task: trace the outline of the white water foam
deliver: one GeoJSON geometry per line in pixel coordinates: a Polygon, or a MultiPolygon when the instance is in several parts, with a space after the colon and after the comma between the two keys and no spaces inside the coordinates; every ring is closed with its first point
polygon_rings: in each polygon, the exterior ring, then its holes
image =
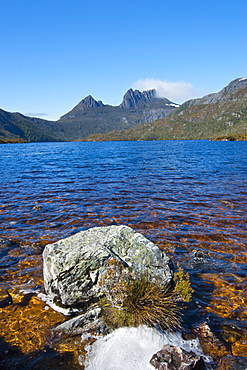
{"type": "Polygon", "coordinates": [[[154,354],[162,348],[166,344],[178,346],[189,352],[192,351],[197,355],[203,356],[206,362],[210,362],[210,358],[203,355],[198,339],[192,340],[183,340],[180,333],[159,332],[153,329],[143,326],[136,328],[120,328],[108,335],[97,340],[89,349],[85,365],[85,370],[154,370],[153,366],[149,362],[154,354]]]}

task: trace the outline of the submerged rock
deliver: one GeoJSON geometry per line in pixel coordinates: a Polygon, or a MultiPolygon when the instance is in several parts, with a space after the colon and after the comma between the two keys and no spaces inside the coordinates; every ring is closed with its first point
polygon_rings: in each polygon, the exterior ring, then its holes
{"type": "Polygon", "coordinates": [[[195,269],[209,270],[208,269],[210,265],[212,268],[212,261],[211,261],[208,253],[195,249],[191,252],[191,259],[190,263],[192,268],[195,269]]]}
{"type": "Polygon", "coordinates": [[[218,339],[214,334],[211,329],[207,324],[207,323],[204,322],[199,324],[192,328],[192,332],[196,334],[199,340],[201,346],[205,354],[209,355],[213,358],[215,359],[220,358],[227,355],[229,351],[227,349],[223,342],[218,339]]]}
{"type": "Polygon", "coordinates": [[[173,265],[171,261],[161,249],[142,235],[129,227],[123,225],[117,226],[96,227],[80,232],[75,235],[46,246],[43,253],[44,266],[43,270],[44,274],[44,285],[46,293],[52,303],[60,307],[71,309],[71,312],[75,308],[82,312],[85,311],[90,304],[97,301],[102,295],[102,287],[100,282],[106,274],[109,267],[109,262],[115,260],[122,265],[125,270],[135,276],[146,274],[153,280],[159,279],[162,283],[167,284],[171,282],[173,277],[173,265]]]}
{"type": "Polygon", "coordinates": [[[161,350],[154,354],[150,362],[154,367],[155,369],[162,370],[205,370],[205,364],[202,356],[197,356],[192,352],[188,352],[181,348],[171,345],[167,344],[163,346],[161,350]]]}

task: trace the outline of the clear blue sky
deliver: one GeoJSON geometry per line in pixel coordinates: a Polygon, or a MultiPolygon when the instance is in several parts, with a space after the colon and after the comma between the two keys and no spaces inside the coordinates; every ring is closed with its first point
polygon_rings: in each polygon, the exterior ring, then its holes
{"type": "Polygon", "coordinates": [[[68,111],[86,96],[90,94],[97,100],[101,100],[106,104],[119,105],[124,94],[131,86],[135,88],[163,86],[165,91],[173,91],[167,97],[176,102],[181,102],[190,98],[218,91],[235,78],[247,76],[247,0],[200,0],[173,0],[128,0],[122,1],[104,0],[0,0],[0,108],[12,112],[16,111],[49,119],[57,119],[68,111]],[[184,94],[180,95],[181,89],[185,90],[184,94]]]}

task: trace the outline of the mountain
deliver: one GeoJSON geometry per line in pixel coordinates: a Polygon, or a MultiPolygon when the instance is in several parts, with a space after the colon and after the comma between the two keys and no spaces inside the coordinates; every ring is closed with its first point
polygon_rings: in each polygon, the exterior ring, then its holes
{"type": "Polygon", "coordinates": [[[61,117],[61,119],[72,118],[77,116],[78,115],[82,115],[82,112],[88,109],[89,108],[96,108],[103,107],[104,105],[101,101],[97,101],[90,95],[88,96],[77,104],[72,110],[61,117]]]}
{"type": "Polygon", "coordinates": [[[122,102],[119,106],[104,105],[101,101],[97,101],[90,95],[81,101],[70,111],[61,117],[59,121],[58,121],[63,128],[68,133],[68,137],[72,140],[85,137],[91,134],[106,133],[112,130],[123,130],[135,127],[141,124],[149,122],[166,117],[176,108],[180,106],[165,98],[156,98],[156,90],[151,90],[142,92],[135,90],[129,89],[124,96],[122,102]],[[68,132],[68,125],[70,129],[68,132]]]}
{"type": "Polygon", "coordinates": [[[101,101],[97,101],[90,95],[83,99],[69,112],[64,115],[56,122],[25,116],[19,113],[10,113],[0,109],[0,142],[11,141],[64,141],[83,140],[87,141],[98,140],[161,140],[184,139],[216,139],[220,137],[227,139],[246,138],[247,132],[247,78],[238,78],[231,82],[219,92],[207,95],[202,98],[194,99],[188,101],[179,106],[165,98],[157,98],[155,90],[141,91],[129,89],[124,96],[121,104],[117,106],[105,105],[101,101]]]}
{"type": "Polygon", "coordinates": [[[150,123],[144,124],[129,130],[116,131],[103,135],[96,135],[88,137],[87,140],[162,140],[185,139],[217,139],[222,137],[226,139],[233,139],[241,137],[246,139],[247,131],[247,78],[238,78],[228,84],[227,86],[217,93],[213,93],[197,99],[193,99],[186,102],[173,111],[169,117],[150,123]]]}

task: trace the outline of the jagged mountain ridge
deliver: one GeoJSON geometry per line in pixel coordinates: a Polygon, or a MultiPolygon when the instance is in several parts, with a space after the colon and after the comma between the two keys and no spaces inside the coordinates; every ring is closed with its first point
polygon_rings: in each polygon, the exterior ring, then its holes
{"type": "Polygon", "coordinates": [[[139,109],[150,108],[150,102],[153,106],[157,105],[157,106],[161,104],[166,106],[167,107],[175,106],[173,107],[180,106],[178,105],[173,103],[169,100],[166,98],[158,98],[155,89],[145,91],[141,92],[138,90],[133,91],[132,89],[129,89],[124,96],[122,102],[119,106],[120,108],[131,109],[139,109]]]}
{"type": "Polygon", "coordinates": [[[139,126],[133,129],[117,132],[110,132],[105,135],[93,135],[86,140],[157,140],[190,139],[215,139],[219,137],[246,137],[247,133],[247,78],[239,78],[232,81],[225,87],[217,93],[212,93],[201,98],[189,100],[173,111],[169,117],[139,126]]]}
{"type": "MultiPolygon", "coordinates": [[[[150,103],[153,107],[157,104],[159,108],[161,107],[168,108],[173,107],[177,107],[180,105],[172,102],[166,98],[158,98],[156,95],[156,90],[154,89],[141,92],[138,90],[129,89],[125,94],[123,98],[122,102],[119,106],[111,106],[117,108],[118,107],[120,108],[136,110],[141,109],[150,108],[150,103]]],[[[80,114],[80,112],[85,110],[89,108],[97,108],[106,106],[111,107],[110,105],[103,104],[101,100],[97,101],[90,95],[82,100],[70,111],[61,117],[61,119],[69,116],[73,116],[73,114],[80,114]]]]}
{"type": "Polygon", "coordinates": [[[121,104],[118,106],[105,105],[101,101],[97,101],[90,95],[85,98],[81,101],[70,111],[61,117],[58,122],[65,129],[69,140],[73,140],[85,137],[92,134],[102,133],[106,133],[113,130],[122,130],[132,128],[144,123],[149,122],[166,117],[175,109],[180,105],[178,105],[165,98],[157,98],[155,89],[141,92],[136,90],[129,89],[124,96],[121,104]]]}
{"type": "Polygon", "coordinates": [[[137,90],[133,91],[132,89],[129,89],[124,96],[122,102],[119,106],[120,108],[131,109],[138,109],[146,107],[146,102],[155,100],[156,91],[155,89],[147,91],[141,92],[137,90]]]}

